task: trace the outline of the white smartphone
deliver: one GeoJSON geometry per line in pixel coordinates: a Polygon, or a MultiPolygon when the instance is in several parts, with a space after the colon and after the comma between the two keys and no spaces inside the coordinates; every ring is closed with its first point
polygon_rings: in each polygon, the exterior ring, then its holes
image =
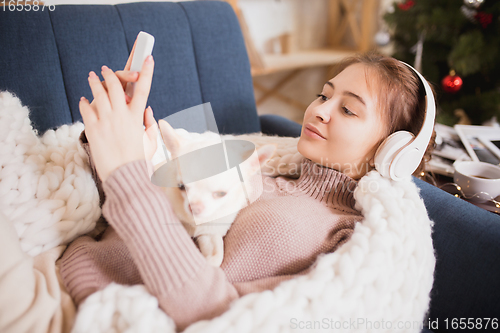
{"type": "MultiPolygon", "coordinates": [[[[153,48],[155,40],[154,36],[150,34],[143,31],[140,31],[138,35],[133,57],[131,64],[130,71],[135,71],[140,72],[143,64],[147,56],[151,55],[153,48]]],[[[127,83],[125,92],[129,97],[133,96],[135,85],[135,81],[127,83]]]]}

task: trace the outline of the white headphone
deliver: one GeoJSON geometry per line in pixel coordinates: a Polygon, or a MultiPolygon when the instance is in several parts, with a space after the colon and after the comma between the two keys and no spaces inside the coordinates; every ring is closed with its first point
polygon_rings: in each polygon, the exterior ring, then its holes
{"type": "Polygon", "coordinates": [[[426,107],[425,118],[421,129],[416,137],[411,133],[407,131],[398,131],[386,138],[376,151],[374,160],[376,169],[382,176],[396,180],[400,180],[410,176],[418,167],[423,157],[432,136],[435,120],[436,108],[434,96],[430,86],[422,75],[410,65],[401,62],[410,68],[417,74],[424,86],[426,95],[426,107]]]}

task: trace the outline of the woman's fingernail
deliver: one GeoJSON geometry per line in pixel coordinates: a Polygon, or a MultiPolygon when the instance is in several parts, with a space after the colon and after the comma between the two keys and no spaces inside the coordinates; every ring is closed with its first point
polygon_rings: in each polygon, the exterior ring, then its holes
{"type": "Polygon", "coordinates": [[[81,101],[86,101],[87,100],[83,95],[80,100],[81,101]]]}
{"type": "Polygon", "coordinates": [[[89,76],[89,77],[93,79],[98,78],[95,72],[94,71],[90,71],[89,76]]]}
{"type": "Polygon", "coordinates": [[[154,56],[150,55],[146,58],[146,63],[149,64],[151,64],[153,61],[153,57],[154,56]]]}
{"type": "Polygon", "coordinates": [[[101,69],[102,69],[103,72],[108,70],[109,68],[105,65],[103,65],[101,69]]]}

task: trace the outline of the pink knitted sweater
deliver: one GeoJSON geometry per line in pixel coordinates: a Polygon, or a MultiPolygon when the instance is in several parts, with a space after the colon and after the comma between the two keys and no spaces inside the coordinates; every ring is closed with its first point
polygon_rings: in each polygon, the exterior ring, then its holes
{"type": "Polygon", "coordinates": [[[254,202],[240,211],[224,239],[224,259],[220,268],[209,265],[174,213],[164,192],[149,180],[153,165],[145,160],[138,160],[119,167],[101,184],[94,167],[86,137],[83,131],[79,141],[89,154],[92,171],[101,195],[102,213],[109,226],[94,238],[87,235],[81,236],[70,243],[60,260],[60,272],[66,288],[78,306],[90,294],[104,288],[113,281],[125,285],[144,284],[150,293],[158,299],[160,308],[175,321],[178,331],[199,320],[214,318],[227,310],[232,301],[248,293],[272,289],[285,280],[291,279],[308,272],[319,254],[333,252],[351,236],[356,222],[362,219],[360,213],[354,209],[353,193],[357,182],[336,170],[319,165],[306,158],[302,160],[301,173],[299,179],[262,177],[264,193],[254,202]]]}

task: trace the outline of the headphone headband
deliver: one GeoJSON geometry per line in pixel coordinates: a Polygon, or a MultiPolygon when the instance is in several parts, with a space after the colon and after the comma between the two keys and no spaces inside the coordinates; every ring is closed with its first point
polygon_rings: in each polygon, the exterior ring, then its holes
{"type": "Polygon", "coordinates": [[[400,61],[414,71],[420,79],[423,85],[425,90],[426,106],[425,116],[423,124],[421,129],[417,135],[415,139],[408,147],[414,147],[422,151],[422,158],[426,150],[431,138],[433,131],[435,120],[436,112],[436,108],[435,99],[431,88],[427,81],[418,71],[408,64],[400,61]]]}

